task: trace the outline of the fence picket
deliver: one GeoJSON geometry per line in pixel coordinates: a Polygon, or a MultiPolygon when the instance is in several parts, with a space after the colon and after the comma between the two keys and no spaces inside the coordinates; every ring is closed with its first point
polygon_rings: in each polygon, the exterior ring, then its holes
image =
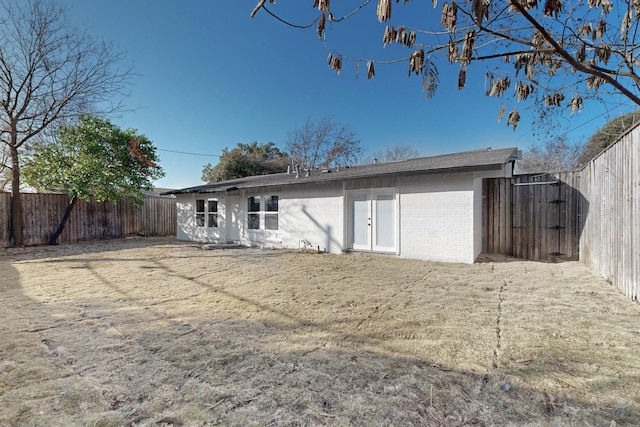
{"type": "MultiPolygon", "coordinates": [[[[58,239],[58,243],[64,243],[107,238],[119,238],[134,234],[148,236],[175,236],[177,216],[175,199],[171,197],[147,197],[141,207],[125,199],[114,204],[106,202],[86,201],[78,200],[63,232],[58,239]]],[[[63,216],[70,199],[66,194],[22,193],[24,223],[24,245],[33,245],[46,244],[50,235],[54,232],[63,216]]],[[[11,194],[3,192],[0,195],[0,246],[5,247],[9,246],[10,214],[11,194]]]]}

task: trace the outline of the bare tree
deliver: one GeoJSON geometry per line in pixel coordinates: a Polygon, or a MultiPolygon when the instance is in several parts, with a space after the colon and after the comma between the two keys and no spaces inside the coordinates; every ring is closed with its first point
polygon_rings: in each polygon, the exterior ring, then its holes
{"type": "MultiPolygon", "coordinates": [[[[546,0],[542,3],[535,0],[465,0],[443,2],[439,12],[440,28],[415,28],[403,25],[387,25],[382,36],[384,46],[394,44],[409,49],[410,54],[391,61],[347,57],[333,50],[328,57],[329,66],[339,72],[349,61],[357,68],[366,61],[367,78],[375,76],[374,66],[378,64],[407,61],[409,74],[422,75],[422,84],[428,97],[433,95],[438,82],[437,61],[457,63],[459,67],[457,85],[460,90],[465,86],[470,63],[481,62],[487,66],[481,75],[486,83],[486,95],[501,97],[510,90],[513,101],[505,102],[498,113],[499,120],[507,115],[507,124],[515,128],[521,118],[515,103],[527,100],[547,111],[574,113],[583,109],[583,101],[612,93],[640,105],[640,74],[638,70],[640,46],[640,1],[589,0],[581,1],[546,0]]],[[[319,37],[323,39],[328,28],[338,25],[348,25],[349,18],[376,4],[378,22],[391,21],[393,0],[364,1],[353,10],[338,10],[345,4],[326,0],[315,0],[314,5],[317,9],[313,23],[319,37]]],[[[283,23],[300,28],[309,27],[288,21],[267,8],[266,0],[260,0],[250,16],[263,9],[283,23]]],[[[411,7],[406,0],[399,7],[411,7]]],[[[438,2],[431,0],[434,10],[438,2]]],[[[423,8],[418,13],[430,13],[423,8]]]]}
{"type": "Polygon", "coordinates": [[[301,164],[309,169],[342,165],[355,164],[363,152],[359,140],[349,126],[337,123],[330,117],[325,117],[317,122],[308,119],[304,125],[288,134],[287,148],[292,162],[301,164]]]}
{"type": "Polygon", "coordinates": [[[578,165],[578,161],[583,149],[583,144],[571,144],[565,135],[554,139],[550,140],[541,146],[534,146],[524,153],[523,158],[517,163],[518,167],[522,172],[537,173],[547,173],[569,171],[574,170],[578,165]]]}
{"type": "Polygon", "coordinates": [[[410,145],[404,144],[399,144],[394,146],[385,148],[384,150],[374,152],[372,158],[380,162],[387,162],[405,160],[416,158],[420,155],[419,151],[410,145]]]}
{"type": "Polygon", "coordinates": [[[82,113],[112,111],[115,107],[108,102],[122,94],[130,73],[129,68],[118,68],[123,56],[108,45],[91,37],[84,31],[72,27],[66,19],[65,10],[56,5],[52,0],[5,0],[0,3],[0,129],[0,140],[8,149],[10,158],[12,199],[11,208],[11,226],[13,245],[23,246],[23,218],[20,194],[20,154],[26,150],[31,140],[42,133],[48,128],[63,120],[70,121],[82,113]]]}

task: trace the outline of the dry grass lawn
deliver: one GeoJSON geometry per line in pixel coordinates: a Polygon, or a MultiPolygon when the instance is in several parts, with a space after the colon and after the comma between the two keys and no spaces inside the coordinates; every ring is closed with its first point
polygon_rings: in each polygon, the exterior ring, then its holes
{"type": "Polygon", "coordinates": [[[468,265],[412,261],[377,255],[332,255],[309,252],[229,248],[206,250],[197,245],[165,239],[138,239],[7,250],[0,257],[0,425],[48,426],[351,425],[382,426],[543,425],[609,426],[640,425],[640,307],[578,263],[490,262],[468,265]]]}

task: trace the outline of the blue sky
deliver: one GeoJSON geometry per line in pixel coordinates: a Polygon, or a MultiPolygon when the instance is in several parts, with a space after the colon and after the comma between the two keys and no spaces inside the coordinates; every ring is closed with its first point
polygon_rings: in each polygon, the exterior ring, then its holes
{"type": "MultiPolygon", "coordinates": [[[[86,29],[93,35],[113,44],[115,48],[124,52],[135,70],[126,104],[131,109],[111,118],[120,128],[136,128],[156,144],[166,176],[155,184],[160,187],[177,188],[201,184],[201,168],[208,162],[215,164],[222,149],[241,143],[273,141],[283,149],[289,133],[310,118],[314,120],[330,115],[337,122],[349,125],[357,135],[368,154],[399,144],[410,144],[424,156],[485,148],[517,147],[524,150],[545,141],[535,137],[525,105],[519,105],[523,120],[515,131],[496,120],[500,106],[506,103],[508,112],[513,104],[512,98],[496,99],[484,96],[484,64],[472,64],[468,72],[466,89],[457,90],[457,68],[441,61],[439,90],[434,98],[426,100],[418,76],[407,77],[407,63],[376,67],[376,78],[366,80],[366,63],[360,63],[360,73],[356,79],[355,63],[346,61],[340,76],[327,66],[326,57],[332,51],[356,58],[390,59],[408,56],[411,51],[398,46],[381,47],[385,24],[377,23],[375,1],[353,18],[340,24],[327,25],[326,40],[319,40],[315,28],[298,30],[279,23],[261,9],[252,20],[249,15],[258,0],[108,0],[59,0],[70,8],[68,15],[72,24],[86,29]]],[[[567,131],[573,140],[585,139],[608,119],[630,109],[613,105],[587,104],[585,110],[575,118],[561,121],[564,127],[553,131],[560,134],[567,131]]],[[[415,1],[406,5],[394,3],[394,18],[389,25],[414,25],[421,28],[437,28],[440,10],[433,10],[429,1],[415,1]]],[[[270,10],[297,24],[310,22],[318,15],[311,0],[278,0],[277,4],[268,4],[270,10]]],[[[347,13],[361,2],[352,0],[343,12],[347,13]]]]}

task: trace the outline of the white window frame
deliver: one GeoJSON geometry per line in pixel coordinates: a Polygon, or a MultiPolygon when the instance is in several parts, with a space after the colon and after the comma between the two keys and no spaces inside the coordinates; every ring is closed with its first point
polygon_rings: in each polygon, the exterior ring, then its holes
{"type": "Polygon", "coordinates": [[[195,221],[196,227],[207,228],[218,228],[219,220],[219,200],[216,198],[195,198],[195,221]],[[214,226],[210,226],[210,220],[212,216],[215,218],[214,226]],[[211,210],[211,202],[215,202],[215,210],[211,210]],[[199,205],[200,201],[203,204],[202,209],[199,210],[199,205]]]}
{"type": "Polygon", "coordinates": [[[280,198],[278,194],[261,194],[252,194],[247,196],[247,230],[252,231],[260,230],[267,231],[279,231],[279,214],[280,198]],[[257,227],[252,227],[252,222],[251,217],[257,217],[257,227]],[[273,204],[271,203],[275,200],[275,210],[273,210],[273,204]],[[258,210],[255,210],[256,203],[258,206],[258,210]],[[275,218],[275,229],[273,226],[274,220],[275,218]]]}
{"type": "Polygon", "coordinates": [[[219,211],[218,213],[219,204],[218,199],[213,198],[207,200],[206,206],[207,212],[206,211],[207,228],[218,228],[219,224],[219,211]],[[212,219],[214,220],[213,225],[211,225],[212,219]],[[212,210],[212,203],[214,203],[214,207],[212,210]]]}
{"type": "Polygon", "coordinates": [[[262,221],[261,220],[261,213],[263,205],[261,195],[251,195],[247,197],[247,230],[260,230],[262,221]],[[252,226],[254,221],[250,220],[250,218],[257,218],[257,226],[252,226]],[[257,204],[257,210],[253,209],[255,204],[257,204]]]}
{"type": "Polygon", "coordinates": [[[279,195],[272,194],[264,197],[265,201],[264,206],[264,218],[265,230],[274,231],[279,230],[279,195]],[[268,228],[267,226],[268,224],[267,219],[273,220],[275,217],[275,228],[268,228]],[[270,209],[270,203],[275,199],[275,210],[270,209]]]}

